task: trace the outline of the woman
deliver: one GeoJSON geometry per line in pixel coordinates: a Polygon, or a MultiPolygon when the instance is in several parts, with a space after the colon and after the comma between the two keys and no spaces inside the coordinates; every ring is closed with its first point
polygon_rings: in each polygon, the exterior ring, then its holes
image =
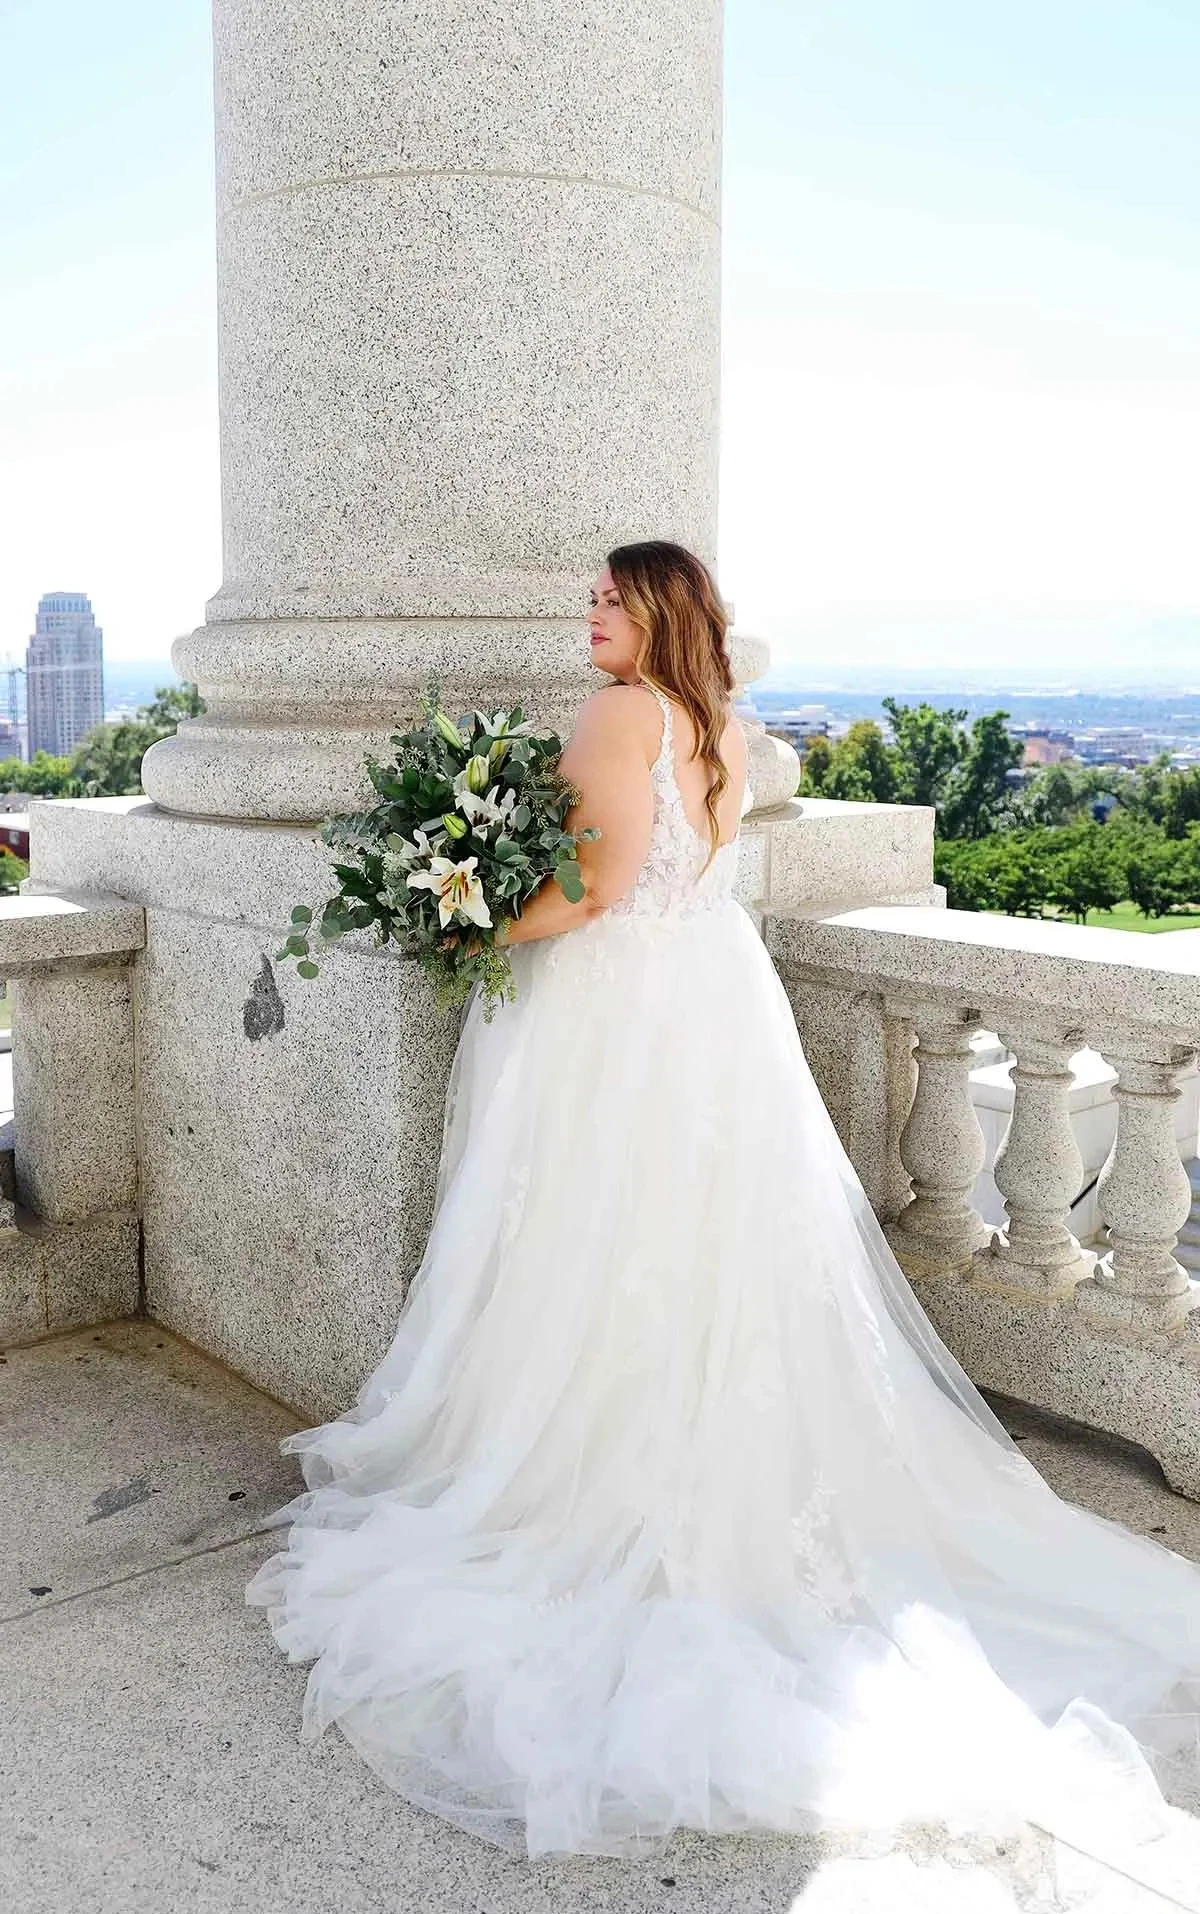
{"type": "Polygon", "coordinates": [[[311,1739],[334,1720],[386,1783],[411,1800],[520,1853],[658,1851],[672,1828],[892,1831],[912,1822],[993,1835],[1031,1823],[1145,1875],[1180,1835],[1147,1763],[1195,1746],[1200,1706],[1200,1574],[1178,1555],[1058,1500],[1025,1460],[926,1321],[892,1255],[811,1078],[785,993],[749,917],[732,897],[739,820],[749,805],[744,738],[731,710],[724,613],[708,570],[681,547],[657,540],[612,551],[591,592],[591,659],[615,680],[585,702],[562,763],[582,795],[569,826],[601,828],[580,850],[586,895],[574,904],[547,883],[511,930],[519,997],[487,1023],[469,1003],[450,1080],[434,1225],[389,1350],[344,1417],[286,1438],[309,1487],[273,1518],[292,1525],[287,1549],[267,1560],[247,1589],[291,1660],[311,1661],[301,1733],[311,1739]]]}

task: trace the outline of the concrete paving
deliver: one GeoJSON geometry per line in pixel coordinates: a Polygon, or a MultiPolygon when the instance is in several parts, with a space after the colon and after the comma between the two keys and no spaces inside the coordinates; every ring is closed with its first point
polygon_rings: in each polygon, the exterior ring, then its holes
{"type": "MultiPolygon", "coordinates": [[[[151,1322],[127,1322],[67,1334],[0,1356],[0,1481],[8,1514],[0,1582],[0,1906],[14,1914],[352,1914],[667,1914],[1054,1914],[1157,1914],[1200,1905],[1184,1882],[1159,1895],[1065,1853],[1052,1880],[1039,1836],[983,1863],[961,1848],[849,1857],[831,1845],[769,1837],[675,1836],[665,1858],[516,1860],[405,1804],[376,1779],[335,1731],[308,1745],[296,1738],[306,1670],[282,1659],[259,1612],[244,1605],[244,1584],[282,1538],[263,1518],[302,1485],[293,1461],[278,1456],[278,1437],[298,1424],[293,1414],[151,1322]]],[[[1168,1492],[1153,1464],[1114,1445],[1013,1408],[1005,1419],[1058,1491],[1200,1558],[1200,1507],[1168,1492]]]]}

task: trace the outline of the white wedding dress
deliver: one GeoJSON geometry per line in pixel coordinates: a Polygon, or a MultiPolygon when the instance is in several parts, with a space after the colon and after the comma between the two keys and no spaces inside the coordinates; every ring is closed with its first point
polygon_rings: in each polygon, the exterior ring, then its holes
{"type": "Polygon", "coordinates": [[[336,1724],[392,1790],[515,1852],[659,1853],[670,1830],[898,1830],[910,1822],[994,1838],[1032,1824],[1147,1879],[1178,1872],[1180,1814],[1164,1807],[1155,1775],[1194,1758],[1200,1731],[1200,1571],[1170,1551],[1055,1497],[933,1332],[895,1261],[811,1077],[787,998],[752,921],[732,895],[737,839],[697,878],[708,848],[687,818],[675,774],[669,702],[664,709],[650,853],[627,896],[583,928],[512,949],[519,996],[485,1023],[477,996],[468,1003],[451,1077],[433,1227],[388,1352],[343,1417],[285,1438],[309,1487],[272,1517],[291,1531],[246,1589],[291,1661],[310,1661],[301,1735],[336,1724]]]}

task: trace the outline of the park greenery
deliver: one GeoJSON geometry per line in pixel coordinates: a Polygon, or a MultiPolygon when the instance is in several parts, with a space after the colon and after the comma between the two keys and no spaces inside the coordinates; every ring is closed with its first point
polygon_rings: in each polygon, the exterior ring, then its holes
{"type": "Polygon", "coordinates": [[[889,720],[890,738],[873,719],[857,720],[837,742],[816,735],[805,752],[798,794],[863,801],[926,804],[935,807],[934,878],[946,887],[949,907],[1037,917],[1054,914],[1084,924],[1091,913],[1106,915],[1129,903],[1144,922],[1171,920],[1200,900],[1200,767],[1174,768],[1166,751],[1138,769],[1062,763],[1038,767],[1023,784],[1008,776],[1023,758],[1023,743],[1008,732],[1006,711],[989,712],[965,727],[966,711],[919,704],[906,707],[889,696],[881,701],[889,720]]]}

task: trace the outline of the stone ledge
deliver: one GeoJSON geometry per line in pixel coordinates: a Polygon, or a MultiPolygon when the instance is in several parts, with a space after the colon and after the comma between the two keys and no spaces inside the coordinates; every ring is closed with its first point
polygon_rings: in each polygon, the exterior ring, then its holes
{"type": "Polygon", "coordinates": [[[0,898],[0,977],[18,976],[66,959],[128,956],[145,946],[145,926],[143,909],[120,896],[74,890],[44,891],[31,887],[27,881],[19,895],[0,898]]]}
{"type": "Polygon", "coordinates": [[[742,827],[743,863],[758,854],[762,860],[760,897],[778,910],[845,910],[848,905],[915,898],[935,908],[945,892],[932,884],[933,807],[849,802],[806,797],[793,799],[768,811],[750,813],[742,827]]]}
{"type": "Polygon", "coordinates": [[[765,943],[785,979],[812,975],[878,992],[901,990],[944,1003],[949,1012],[956,1002],[987,1011],[1007,1007],[1013,1016],[1042,1007],[1106,1033],[1114,1025],[1154,1026],[1193,1040],[1200,1031],[1200,931],[1178,931],[1169,938],[1131,936],[1126,932],[938,908],[873,906],[818,915],[773,907],[764,924],[765,943]]]}

